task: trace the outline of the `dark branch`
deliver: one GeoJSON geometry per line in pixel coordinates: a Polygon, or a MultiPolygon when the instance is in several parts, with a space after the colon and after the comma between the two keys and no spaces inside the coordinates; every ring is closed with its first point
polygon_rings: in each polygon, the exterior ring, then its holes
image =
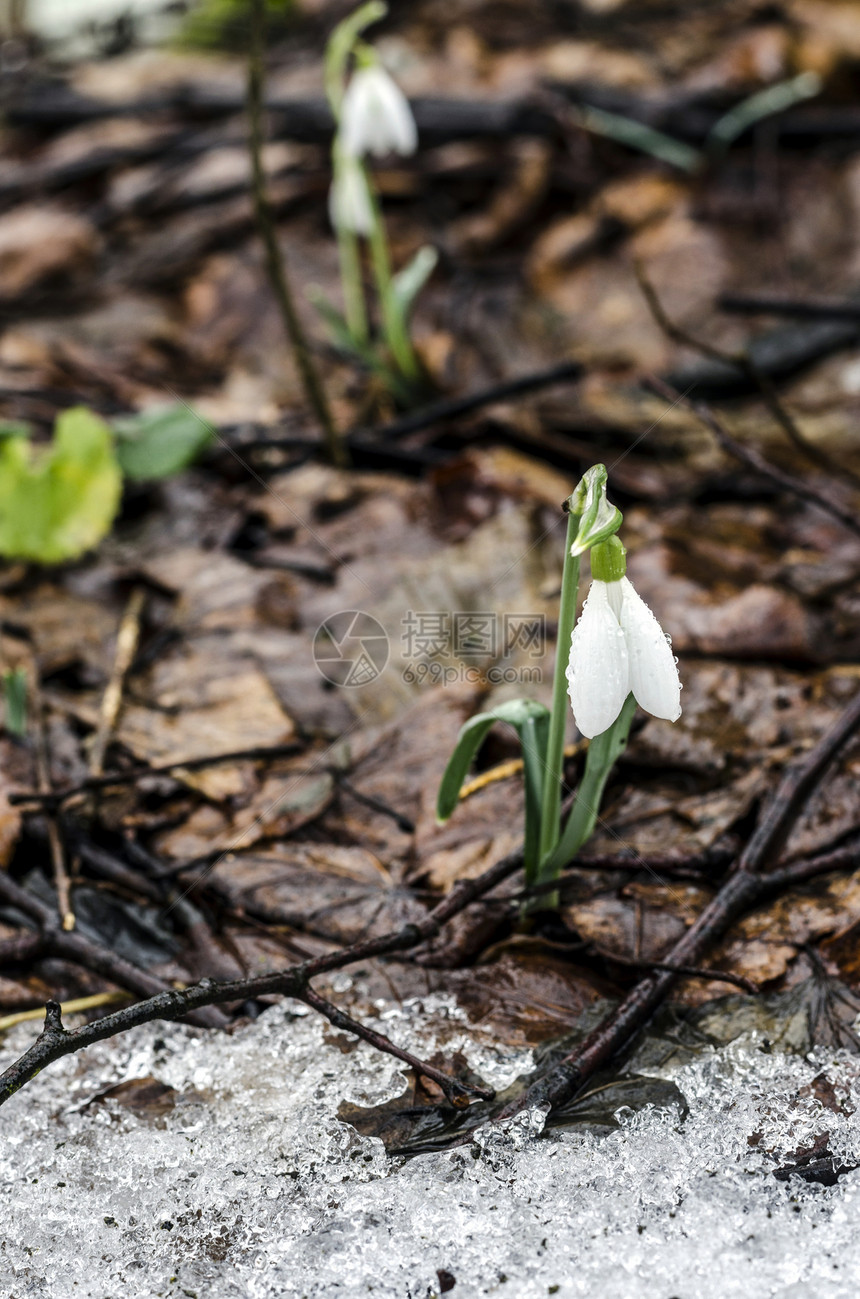
{"type": "Polygon", "coordinates": [[[35,791],[16,792],[9,795],[9,802],[14,805],[35,805],[46,807],[62,804],[77,796],[96,790],[123,786],[136,783],[144,778],[173,775],[184,770],[195,771],[212,766],[247,760],[261,760],[292,756],[303,751],[305,747],[296,741],[277,745],[261,746],[152,766],[148,765],[134,767],[122,772],[108,772],[98,776],[91,776],[64,790],[55,790],[50,793],[35,791]]]}
{"type": "Polygon", "coordinates": [[[801,319],[833,319],[860,322],[860,303],[837,299],[815,298],[794,298],[779,294],[759,293],[755,294],[725,293],[718,298],[717,305],[722,311],[746,315],[765,314],[801,319]]]}
{"type": "MultiPolygon", "coordinates": [[[[641,264],[637,264],[636,273],[643,295],[655,321],[669,339],[689,348],[729,370],[735,369],[739,374],[745,376],[752,390],[758,390],[770,414],[789,439],[805,458],[839,480],[846,478],[860,488],[860,479],[842,463],[837,464],[827,452],[807,440],[795,420],[781,400],[774,383],[774,377],[756,360],[753,344],[737,352],[731,352],[713,345],[682,328],[668,316],[654,287],[641,264]]],[[[685,384],[681,384],[685,391],[689,391],[685,384]]]]}
{"type": "MultiPolygon", "coordinates": [[[[278,994],[302,998],[314,977],[376,957],[413,949],[436,937],[449,920],[522,867],[522,850],[517,850],[503,858],[479,877],[459,883],[450,894],[421,920],[392,933],[313,958],[282,971],[246,979],[218,982],[207,978],[184,990],[166,990],[59,1037],[54,1033],[43,1032],[31,1048],[0,1076],[0,1105],[53,1061],[140,1025],[157,1020],[176,1020],[220,1003],[240,1002],[266,995],[278,994]]],[[[0,889],[8,881],[0,874],[0,889]]]]}
{"type": "Polygon", "coordinates": [[[771,464],[759,452],[736,441],[707,406],[689,400],[676,390],[656,377],[650,377],[644,386],[673,404],[685,407],[713,433],[722,448],[735,459],[747,466],[782,490],[788,492],[808,504],[817,506],[854,533],[860,536],[860,520],[855,513],[843,507],[808,483],[800,480],[771,464]]]}
{"type": "Polygon", "coordinates": [[[328,456],[335,465],[345,466],[348,462],[348,455],[336,429],[325,389],[319,376],[296,305],[285,258],[279,244],[267,191],[263,159],[264,56],[266,10],[265,0],[250,0],[251,38],[248,61],[247,93],[252,181],[252,195],[259,234],[264,247],[268,276],[292,351],[307,401],[322,432],[328,456]]]}
{"type": "Polygon", "coordinates": [[[670,972],[680,977],[693,977],[709,981],[724,982],[736,986],[753,995],[758,995],[759,989],[756,984],[741,975],[715,969],[678,965],[658,960],[637,959],[619,955],[603,948],[598,947],[593,950],[608,961],[631,967],[670,972]]]}
{"type": "Polygon", "coordinates": [[[417,1075],[422,1075],[438,1084],[451,1104],[457,1108],[465,1108],[473,1097],[491,1101],[495,1094],[492,1090],[462,1083],[400,1048],[383,1034],[377,1032],[355,1020],[309,987],[301,995],[301,1000],[324,1016],[333,1026],[353,1034],[381,1051],[401,1060],[414,1069],[417,1075]]]}
{"type": "MultiPolygon", "coordinates": [[[[770,891],[781,888],[784,876],[761,873],[803,810],[809,796],[823,772],[860,724],[860,691],[836,723],[802,761],[788,769],[768,805],[760,825],[734,871],[684,935],[664,957],[667,967],[698,967],[705,952],[719,939],[741,914],[770,891]]],[[[655,972],[642,979],[607,1017],[571,1053],[496,1116],[497,1121],[523,1109],[548,1102],[553,1109],[568,1101],[595,1072],[621,1051],[637,1035],[666,996],[679,975],[673,968],[655,972]]]]}
{"type": "MultiPolygon", "coordinates": [[[[436,424],[452,421],[495,403],[526,395],[559,384],[576,382],[583,376],[584,368],[580,363],[570,361],[511,379],[460,397],[440,400],[384,425],[373,428],[354,428],[344,439],[352,452],[376,452],[386,455],[385,444],[424,430],[436,424]]],[[[299,436],[269,436],[239,439],[230,445],[247,452],[261,450],[314,450],[319,448],[319,442],[299,436]]],[[[228,434],[233,430],[228,429],[221,432],[228,434]]]]}
{"type": "MultiPolygon", "coordinates": [[[[98,974],[121,987],[137,995],[150,998],[166,990],[167,984],[77,931],[65,931],[57,926],[57,920],[51,908],[42,903],[30,892],[20,887],[6,874],[0,871],[0,900],[26,915],[38,925],[40,943],[43,954],[63,959],[98,974]]],[[[195,1022],[206,1027],[221,1027],[227,1019],[220,1011],[208,1010],[196,1017],[195,1022]]]]}

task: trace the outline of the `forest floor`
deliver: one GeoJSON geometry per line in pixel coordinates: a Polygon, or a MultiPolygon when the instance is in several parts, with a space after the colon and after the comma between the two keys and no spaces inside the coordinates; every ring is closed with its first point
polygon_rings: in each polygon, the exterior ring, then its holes
{"type": "MultiPolygon", "coordinates": [[[[639,715],[590,844],[565,875],[559,910],[519,924],[522,877],[514,872],[410,951],[378,951],[315,985],[356,1016],[392,1012],[391,1036],[424,1043],[441,1074],[492,1087],[533,1065],[529,1050],[589,1026],[651,975],[726,884],[787,779],[856,705],[860,658],[860,298],[860,21],[854,5],[818,0],[570,7],[436,1],[400,6],[376,44],[415,105],[420,151],[377,170],[396,265],[427,243],[441,254],[413,326],[429,387],[411,426],[379,385],[328,346],[307,290],[338,299],[336,246],[327,219],[330,126],[322,95],[321,52],[336,6],[314,6],[269,54],[267,176],[282,245],[337,421],[350,432],[352,468],[331,468],[307,410],[266,275],[250,198],[243,58],[209,51],[134,48],[64,67],[33,54],[6,77],[0,187],[0,417],[48,433],[59,411],[83,404],[109,421],[160,405],[192,408],[213,431],[200,460],[171,479],[128,483],[114,531],[85,559],[52,568],[8,561],[0,572],[0,642],[4,668],[21,668],[31,685],[28,736],[0,735],[0,1034],[6,1064],[32,1041],[45,1002],[95,998],[88,1016],[203,980],[251,980],[399,932],[516,851],[522,836],[523,794],[512,738],[494,732],[479,761],[484,774],[445,828],[435,824],[436,790],[459,727],[474,712],[523,693],[549,703],[565,521],[559,506],[591,463],[608,465],[610,498],[622,508],[631,579],[671,635],[684,687],[677,724],[639,715]],[[821,94],[757,125],[721,154],[707,143],[725,109],[802,72],[821,77],[821,94]],[[695,175],[587,127],[596,109],[656,128],[702,154],[695,175]],[[362,615],[359,684],[333,675],[324,636],[362,615]],[[446,1005],[464,1039],[422,1037],[414,1007],[446,1005]],[[706,402],[729,437],[716,435],[688,402],[706,402]],[[476,396],[472,410],[433,410],[433,402],[476,396]]],[[[715,935],[699,976],[678,975],[665,1013],[692,1032],[716,996],[738,1032],[767,1029],[774,1006],[805,1022],[794,1048],[820,1044],[849,1072],[860,983],[860,743],[851,735],[797,798],[771,866],[802,868],[715,935]]],[[[286,1041],[296,1004],[263,989],[198,1012],[198,1027],[167,1030],[196,1090],[193,1056],[261,1052],[254,1031],[286,1041]]],[[[81,1056],[56,1071],[83,1107],[113,1082],[156,1073],[157,1025],[81,1056]]],[[[393,1101],[404,1085],[391,1060],[359,1048],[370,1098],[393,1101]]],[[[408,1073],[411,1100],[446,1128],[445,1083],[408,1073]]],[[[6,1129],[43,1100],[59,1123],[60,1088],[41,1079],[11,1103],[6,1129]]],[[[576,787],[584,756],[571,719],[566,785],[576,787]]],[[[335,1029],[295,1019],[305,1054],[335,1029]]],[[[750,1047],[737,1076],[765,1089],[750,1047]]],[[[661,1105],[648,1086],[612,1106],[661,1105]]],[[[407,1293],[395,1267],[382,1293],[407,1293]]],[[[183,1088],[177,1064],[159,1085],[183,1088]]],[[[379,1114],[360,1140],[387,1132],[379,1114]]],[[[785,1076],[813,1086],[796,1061],[785,1076]]],[[[710,1019],[706,1040],[729,1036],[710,1019]]]]}

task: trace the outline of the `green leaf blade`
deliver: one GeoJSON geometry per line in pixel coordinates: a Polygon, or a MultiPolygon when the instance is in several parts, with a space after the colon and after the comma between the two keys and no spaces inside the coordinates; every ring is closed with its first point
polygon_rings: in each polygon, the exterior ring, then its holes
{"type": "Polygon", "coordinates": [[[542,749],[538,749],[542,735],[545,748],[545,735],[549,725],[549,711],[544,705],[532,700],[516,699],[501,704],[490,712],[478,714],[467,721],[461,728],[441,781],[437,801],[436,819],[441,825],[448,820],[457,806],[461,789],[473,760],[490,729],[498,721],[507,722],[516,729],[523,747],[525,768],[528,745],[527,793],[530,785],[533,791],[537,782],[541,782],[537,805],[539,810],[545,761],[542,749]]]}
{"type": "Polygon", "coordinates": [[[141,482],[154,481],[173,476],[189,466],[212,442],[214,433],[210,425],[192,409],[182,403],[139,413],[114,422],[117,455],[121,469],[128,479],[141,482]]]}
{"type": "Polygon", "coordinates": [[[395,303],[403,321],[407,323],[417,297],[431,276],[438,262],[438,252],[434,247],[426,245],[418,249],[412,259],[392,278],[392,291],[395,303]]]}
{"type": "Polygon", "coordinates": [[[492,713],[476,715],[467,721],[461,728],[453,751],[443,774],[437,797],[436,816],[438,824],[443,824],[450,818],[458,803],[460,791],[465,780],[472,762],[485,737],[497,719],[492,713]]]}

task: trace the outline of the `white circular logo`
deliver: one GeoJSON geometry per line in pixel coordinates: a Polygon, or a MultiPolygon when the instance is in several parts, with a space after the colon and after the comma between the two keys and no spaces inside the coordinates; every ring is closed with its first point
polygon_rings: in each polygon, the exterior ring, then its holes
{"type": "Polygon", "coordinates": [[[337,686],[352,688],[368,685],[376,679],[385,668],[389,657],[389,640],[384,628],[373,616],[358,610],[348,610],[331,615],[317,628],[313,643],[314,661],[322,676],[337,686]]]}

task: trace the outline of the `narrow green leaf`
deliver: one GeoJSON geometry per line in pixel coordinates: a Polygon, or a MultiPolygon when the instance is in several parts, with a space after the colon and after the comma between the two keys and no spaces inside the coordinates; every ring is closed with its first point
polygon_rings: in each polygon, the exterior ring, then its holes
{"type": "Polygon", "coordinates": [[[379,376],[396,399],[408,405],[411,396],[410,391],[391,366],[382,359],[374,343],[356,339],[350,331],[344,316],[326,299],[320,290],[311,288],[307,294],[329,329],[333,344],[345,354],[353,357],[370,372],[379,376]]]}
{"type": "Polygon", "coordinates": [[[723,152],[741,135],[754,124],[768,117],[784,112],[795,104],[819,95],[823,84],[819,75],[813,72],[806,72],[797,76],[777,83],[750,96],[721,117],[712,128],[706,140],[706,151],[718,154],[723,152]]]}
{"type": "Polygon", "coordinates": [[[695,174],[701,169],[702,155],[699,151],[672,137],[641,122],[591,106],[585,106],[579,109],[579,120],[585,130],[615,140],[639,151],[648,154],[689,174],[695,174]]]}
{"type": "Polygon", "coordinates": [[[146,411],[114,421],[117,458],[125,476],[133,481],[151,481],[173,476],[191,464],[213,439],[213,430],[205,420],[190,408],[181,403],[146,411]]]}
{"type": "Polygon", "coordinates": [[[3,688],[5,711],[5,728],[8,733],[20,737],[26,736],[27,727],[27,675],[24,669],[17,668],[3,671],[3,688]]]}
{"type": "Polygon", "coordinates": [[[460,790],[465,780],[472,762],[485,737],[497,719],[492,713],[477,715],[467,721],[460,730],[455,746],[442,777],[437,798],[436,819],[441,825],[448,820],[457,806],[460,790]]]}
{"type": "Polygon", "coordinates": [[[541,714],[530,713],[518,727],[523,755],[525,796],[524,865],[527,881],[531,878],[538,867],[540,854],[542,801],[547,762],[547,748],[550,718],[549,710],[544,709],[541,714]]]}
{"type": "Polygon", "coordinates": [[[586,843],[593,832],[598,818],[603,792],[614,765],[626,748],[630,728],[636,708],[634,696],[630,693],[613,725],[590,741],[583,775],[572,809],[557,846],[550,856],[541,863],[540,876],[542,881],[554,879],[562,869],[586,843]]]}
{"type": "Polygon", "coordinates": [[[449,819],[457,805],[459,794],[473,760],[491,727],[498,721],[504,721],[514,726],[524,747],[524,767],[526,743],[530,746],[528,782],[532,788],[538,790],[538,819],[542,786],[543,757],[538,761],[538,744],[549,722],[549,712],[544,705],[530,700],[518,699],[505,702],[490,712],[477,715],[467,721],[460,731],[453,751],[443,775],[437,799],[437,819],[441,824],[449,819]],[[525,741],[524,736],[527,727],[531,728],[525,741]]]}
{"type": "Polygon", "coordinates": [[[417,297],[429,279],[438,262],[438,252],[434,247],[427,245],[417,250],[413,258],[392,278],[392,289],[394,300],[405,324],[408,320],[417,297]]]}
{"type": "Polygon", "coordinates": [[[369,366],[375,358],[372,345],[355,337],[350,330],[344,315],[327,299],[318,287],[312,285],[308,291],[308,297],[328,328],[333,342],[337,348],[360,359],[369,366]]]}

